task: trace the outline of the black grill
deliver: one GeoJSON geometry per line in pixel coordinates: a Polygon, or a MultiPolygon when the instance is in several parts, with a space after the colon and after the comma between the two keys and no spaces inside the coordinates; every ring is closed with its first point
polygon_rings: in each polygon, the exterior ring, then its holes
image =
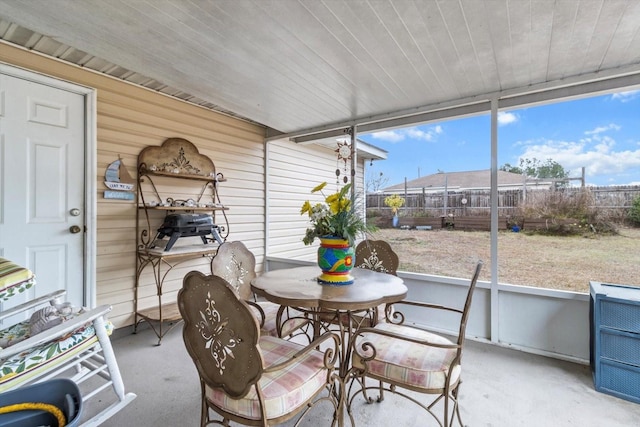
{"type": "Polygon", "coordinates": [[[170,250],[179,237],[189,237],[200,236],[204,244],[207,244],[209,240],[215,240],[220,244],[223,242],[219,234],[219,226],[214,224],[212,216],[207,214],[184,213],[182,214],[170,214],[166,216],[162,225],[158,230],[156,240],[160,240],[169,235],[169,241],[165,247],[165,251],[170,250]],[[212,239],[207,238],[211,235],[212,239]]]}

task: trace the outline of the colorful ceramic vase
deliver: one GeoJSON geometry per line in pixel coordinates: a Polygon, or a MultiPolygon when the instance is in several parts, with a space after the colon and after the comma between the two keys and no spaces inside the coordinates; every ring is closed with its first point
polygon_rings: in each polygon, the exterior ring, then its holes
{"type": "Polygon", "coordinates": [[[320,238],[320,246],[318,250],[318,264],[323,273],[318,277],[318,283],[329,285],[349,285],[353,283],[353,278],[350,274],[355,260],[355,251],[348,241],[341,238],[331,237],[320,238]]]}

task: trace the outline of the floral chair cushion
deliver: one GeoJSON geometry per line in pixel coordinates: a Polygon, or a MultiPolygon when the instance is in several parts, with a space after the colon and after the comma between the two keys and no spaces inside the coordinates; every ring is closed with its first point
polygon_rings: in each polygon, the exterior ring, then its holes
{"type": "MultiPolygon", "coordinates": [[[[11,356],[5,359],[0,359],[0,392],[13,388],[19,383],[26,382],[41,372],[45,371],[94,345],[98,341],[93,325],[90,323],[59,339],[48,342],[16,355],[11,356]]],[[[30,337],[31,322],[27,320],[14,325],[0,331],[0,341],[8,345],[16,343],[30,337]]],[[[106,321],[105,326],[109,335],[113,332],[113,323],[106,321]]]]}
{"type": "Polygon", "coordinates": [[[35,282],[35,276],[29,269],[22,267],[4,258],[0,257],[0,300],[6,301],[14,295],[21,293],[33,286],[35,282]]]}

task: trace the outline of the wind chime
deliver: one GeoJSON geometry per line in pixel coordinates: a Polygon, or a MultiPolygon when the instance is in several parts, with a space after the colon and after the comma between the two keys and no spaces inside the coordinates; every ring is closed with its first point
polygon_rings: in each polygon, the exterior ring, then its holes
{"type": "MultiPolygon", "coordinates": [[[[334,151],[337,153],[336,166],[336,183],[339,187],[342,174],[342,183],[347,184],[351,180],[352,182],[355,175],[355,170],[351,167],[353,155],[352,145],[349,139],[345,138],[340,138],[337,143],[337,147],[334,151]],[[341,159],[343,162],[342,169],[341,171],[340,164],[341,159]]],[[[344,132],[350,134],[350,129],[344,132]]]]}

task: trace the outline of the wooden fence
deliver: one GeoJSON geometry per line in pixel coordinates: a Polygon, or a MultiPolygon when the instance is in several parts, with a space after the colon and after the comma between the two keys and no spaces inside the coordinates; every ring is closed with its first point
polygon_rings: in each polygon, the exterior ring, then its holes
{"type": "MultiPolygon", "coordinates": [[[[450,191],[446,192],[430,193],[422,189],[421,193],[400,194],[405,200],[405,205],[400,209],[401,216],[410,217],[417,216],[438,217],[446,217],[489,216],[491,208],[490,191],[486,190],[450,191]]],[[[498,217],[508,217],[518,215],[518,208],[525,199],[530,198],[547,196],[553,192],[561,192],[570,197],[586,190],[592,198],[594,208],[610,210],[619,216],[624,214],[631,206],[634,199],[640,196],[640,185],[627,186],[571,187],[554,190],[514,190],[498,191],[498,217]]],[[[366,200],[368,214],[372,215],[391,216],[391,209],[384,205],[384,199],[392,193],[367,194],[366,200]]]]}
{"type": "MultiPolygon", "coordinates": [[[[490,216],[463,216],[457,217],[454,216],[450,217],[399,217],[399,227],[423,229],[429,230],[444,229],[451,229],[467,231],[491,231],[490,216]]],[[[514,225],[520,230],[530,231],[556,229],[563,226],[572,226],[578,222],[574,219],[523,218],[521,218],[515,223],[505,217],[498,219],[498,229],[501,230],[513,229],[514,225]]],[[[376,226],[380,228],[389,228],[393,225],[390,217],[376,217],[372,219],[376,226]]]]}

